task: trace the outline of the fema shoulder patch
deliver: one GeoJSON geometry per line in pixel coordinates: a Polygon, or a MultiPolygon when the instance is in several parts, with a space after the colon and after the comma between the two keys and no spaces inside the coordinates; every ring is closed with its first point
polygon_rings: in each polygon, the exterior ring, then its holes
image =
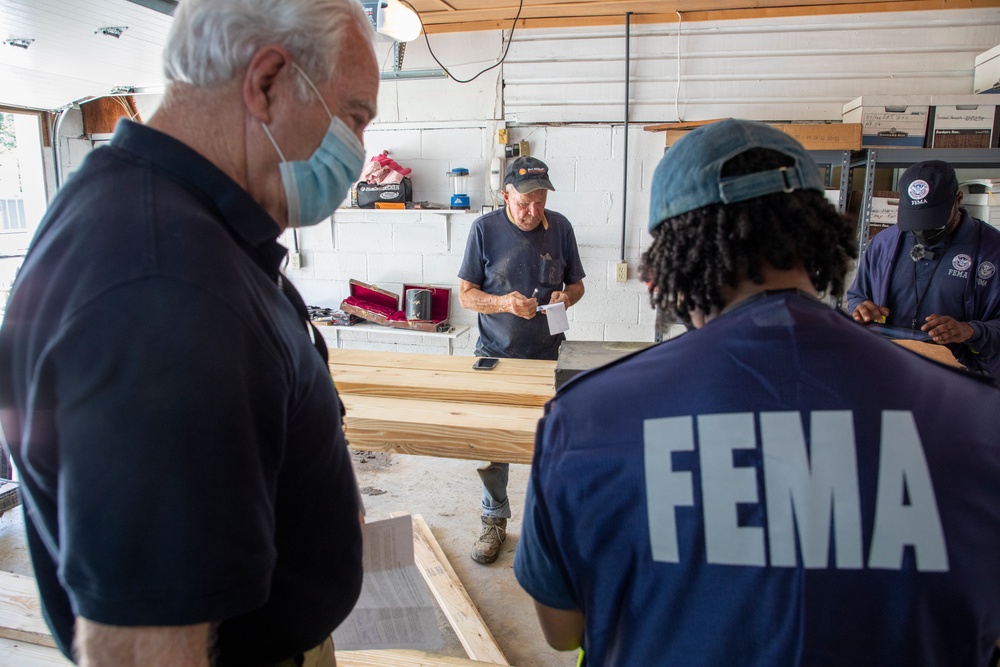
{"type": "Polygon", "coordinates": [[[996,269],[994,264],[988,261],[984,261],[979,266],[977,272],[978,277],[984,280],[987,280],[995,275],[996,269]]]}
{"type": "Polygon", "coordinates": [[[953,258],[952,263],[955,270],[962,271],[966,271],[972,266],[972,258],[966,254],[958,254],[953,258]]]}

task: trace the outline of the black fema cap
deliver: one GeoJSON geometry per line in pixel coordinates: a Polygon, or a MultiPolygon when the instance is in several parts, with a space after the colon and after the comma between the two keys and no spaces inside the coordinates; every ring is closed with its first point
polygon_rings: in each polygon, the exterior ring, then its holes
{"type": "Polygon", "coordinates": [[[914,164],[904,171],[898,183],[899,195],[899,204],[897,224],[902,231],[918,231],[940,228],[947,224],[959,189],[957,177],[953,166],[937,159],[914,164]]]}

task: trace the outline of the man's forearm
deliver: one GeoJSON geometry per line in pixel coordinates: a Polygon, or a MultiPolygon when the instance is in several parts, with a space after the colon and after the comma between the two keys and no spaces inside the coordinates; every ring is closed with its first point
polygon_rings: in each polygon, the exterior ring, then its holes
{"type": "Polygon", "coordinates": [[[583,296],[585,291],[583,281],[566,285],[563,291],[566,293],[569,298],[569,306],[575,305],[583,296]]]}
{"type": "Polygon", "coordinates": [[[479,289],[469,289],[460,294],[460,302],[463,308],[483,314],[492,314],[496,313],[509,312],[509,298],[505,295],[494,295],[488,294],[479,289]]]}
{"type": "Polygon", "coordinates": [[[165,627],[127,627],[107,625],[77,617],[74,651],[79,665],[85,667],[209,667],[209,648],[211,643],[212,627],[209,623],[189,626],[165,627]]]}

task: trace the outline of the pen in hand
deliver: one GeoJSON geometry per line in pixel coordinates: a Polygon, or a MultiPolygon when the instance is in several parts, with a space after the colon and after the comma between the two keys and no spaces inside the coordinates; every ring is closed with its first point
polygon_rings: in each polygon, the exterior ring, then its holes
{"type": "Polygon", "coordinates": [[[530,298],[536,298],[536,297],[538,293],[538,288],[535,288],[530,298]]]}

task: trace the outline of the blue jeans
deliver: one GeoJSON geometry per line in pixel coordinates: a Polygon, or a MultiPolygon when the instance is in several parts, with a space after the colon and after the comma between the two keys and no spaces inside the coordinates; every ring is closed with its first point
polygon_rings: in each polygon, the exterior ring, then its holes
{"type": "Polygon", "coordinates": [[[483,462],[478,468],[478,472],[482,481],[482,515],[493,518],[511,518],[511,513],[507,491],[509,468],[509,463],[501,463],[483,462]]]}

